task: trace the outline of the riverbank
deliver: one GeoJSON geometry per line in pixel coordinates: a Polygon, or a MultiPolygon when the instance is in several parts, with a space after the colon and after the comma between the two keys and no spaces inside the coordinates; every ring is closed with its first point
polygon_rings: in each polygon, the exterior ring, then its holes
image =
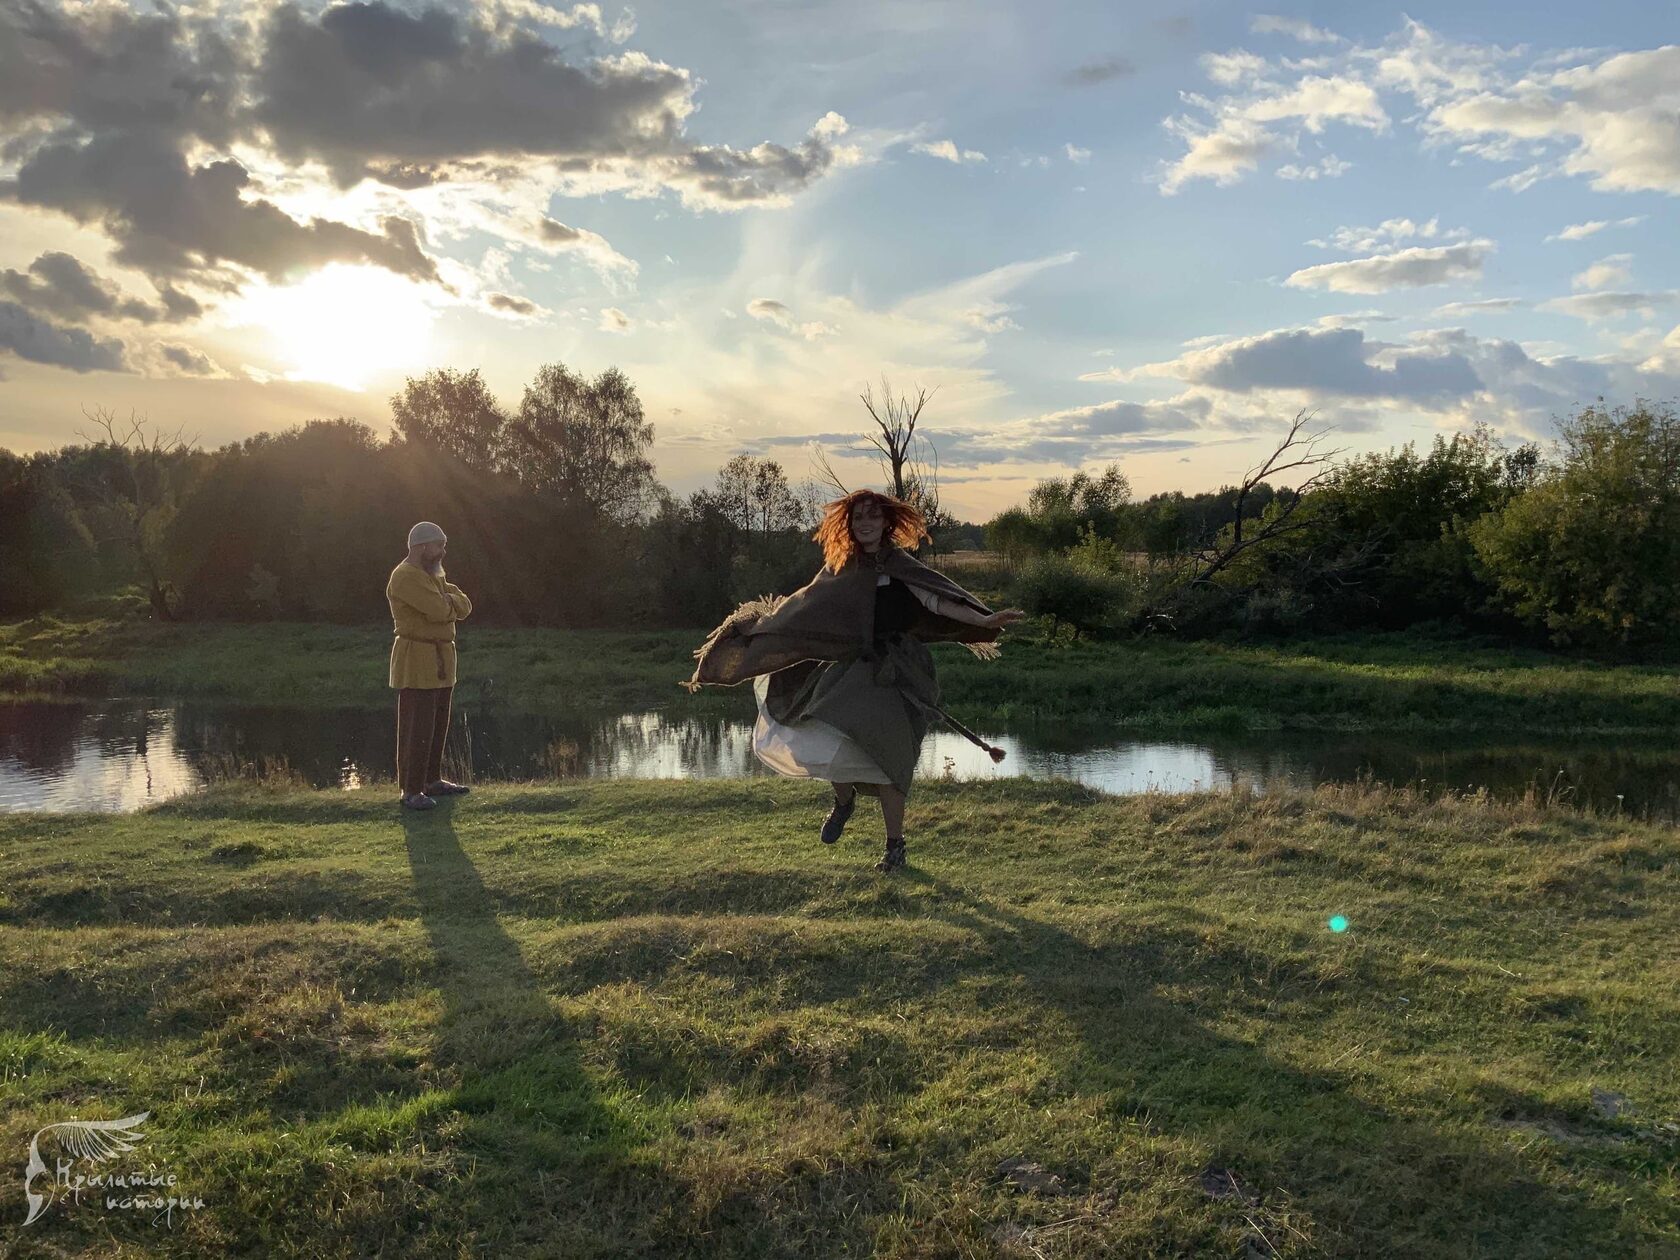
{"type": "MultiPolygon", "coordinates": [[[[1664,736],[1680,733],[1680,666],[1626,666],[1409,634],[1310,639],[1282,645],[1157,640],[1063,644],[1007,636],[999,660],[980,662],[956,647],[936,651],[948,708],[961,720],[998,729],[1039,724],[1179,731],[1271,729],[1664,736]]],[[[310,707],[390,704],[385,675],[390,639],[383,626],[345,627],[313,623],[179,624],[43,617],[0,625],[0,693],[64,695],[136,694],[310,707]]],[[[597,714],[680,707],[711,715],[752,713],[748,689],[708,689],[692,697],[679,688],[705,631],[622,632],[462,627],[460,697],[517,710],[597,714]]]]}
{"type": "Polygon", "coordinates": [[[1680,1245],[1673,1212],[1680,1113],[1680,991],[1655,960],[1680,956],[1680,832],[1552,809],[1339,788],[1309,794],[1106,797],[1063,783],[927,784],[911,804],[911,870],[886,880],[871,871],[880,824],[865,808],[837,847],[815,842],[822,794],[804,784],[614,782],[484,787],[429,814],[401,815],[385,790],[339,793],[234,784],[131,816],[0,816],[0,1148],[21,1152],[44,1123],[151,1111],[139,1154],[205,1203],[162,1227],[130,1214],[57,1205],[26,1231],[16,1190],[6,1204],[11,1254],[353,1256],[999,1255],[1562,1256],[1664,1254],[1680,1245]]]}

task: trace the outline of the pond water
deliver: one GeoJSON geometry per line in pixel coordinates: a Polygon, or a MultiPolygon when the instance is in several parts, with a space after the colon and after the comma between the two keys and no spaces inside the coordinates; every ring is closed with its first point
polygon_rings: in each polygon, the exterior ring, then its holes
{"type": "MultiPolygon", "coordinates": [[[[1499,796],[1520,796],[1531,787],[1595,807],[1680,822],[1680,753],[1672,744],[1620,741],[1525,741],[1445,743],[1439,738],[1404,735],[1259,733],[1171,738],[1029,730],[978,732],[1009,753],[1000,766],[956,733],[935,727],[924,744],[918,776],[968,779],[1018,775],[1069,778],[1115,793],[1219,789],[1245,780],[1261,790],[1364,778],[1460,791],[1482,787],[1499,796]]],[[[131,810],[200,787],[208,778],[243,764],[283,762],[312,785],[353,787],[393,777],[394,712],[361,708],[320,710],[115,698],[92,702],[0,702],[0,810],[131,810]]],[[[457,706],[444,770],[458,779],[540,779],[558,777],[716,778],[767,775],[751,751],[751,721],[660,710],[583,720],[457,706]]]]}

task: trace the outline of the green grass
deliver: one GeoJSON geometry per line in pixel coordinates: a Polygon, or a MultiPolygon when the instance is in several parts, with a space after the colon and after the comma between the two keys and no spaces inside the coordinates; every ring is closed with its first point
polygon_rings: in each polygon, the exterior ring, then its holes
{"type": "MultiPolygon", "coordinates": [[[[958,719],[1000,729],[1052,723],[1062,728],[1124,726],[1139,730],[1359,730],[1670,736],[1680,732],[1680,667],[1623,665],[1411,634],[1320,638],[1280,645],[1165,640],[1054,644],[1029,636],[1005,637],[1002,658],[982,663],[955,646],[937,649],[946,702],[958,719]]],[[[383,628],[299,623],[182,625],[44,617],[0,625],[0,690],[19,694],[145,694],[299,706],[385,705],[389,636],[383,628]]],[[[752,713],[749,689],[707,689],[693,697],[677,688],[705,631],[610,632],[463,627],[460,694],[467,699],[547,712],[602,713],[659,707],[710,715],[752,713]]]]}
{"type": "Polygon", "coordinates": [[[25,1232],[19,1177],[4,1178],[0,1209],[9,1255],[34,1256],[997,1256],[1574,1257],[1679,1255],[1680,1100],[1680,832],[1571,811],[1349,788],[1306,794],[1106,797],[1063,782],[929,783],[910,801],[911,870],[886,880],[871,871],[880,821],[863,810],[835,849],[816,844],[820,789],[775,781],[484,786],[428,815],[401,815],[383,789],[341,794],[234,784],[130,816],[0,815],[0,1147],[17,1158],[43,1123],[153,1110],[142,1152],[206,1202],[169,1229],[63,1206],[25,1232]],[[1624,1095],[1630,1108],[1610,1117],[1593,1090],[1624,1095]]]}

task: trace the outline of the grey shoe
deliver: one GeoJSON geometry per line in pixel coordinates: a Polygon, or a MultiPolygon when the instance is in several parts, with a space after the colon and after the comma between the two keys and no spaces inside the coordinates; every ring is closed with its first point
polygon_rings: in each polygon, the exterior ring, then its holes
{"type": "Polygon", "coordinates": [[[426,794],[432,796],[464,794],[470,791],[470,787],[441,779],[425,788],[426,794]]]}
{"type": "Polygon", "coordinates": [[[822,826],[820,834],[821,841],[826,844],[836,843],[841,836],[846,825],[856,808],[857,794],[855,789],[850,799],[843,805],[837,801],[822,826]]]}
{"type": "Polygon", "coordinates": [[[437,804],[436,800],[422,792],[407,796],[402,799],[401,803],[404,808],[415,810],[427,810],[435,808],[437,804]]]}
{"type": "Polygon", "coordinates": [[[876,870],[883,873],[889,873],[895,870],[902,869],[906,864],[906,847],[905,842],[902,838],[896,839],[889,838],[886,842],[885,856],[875,866],[876,870]]]}

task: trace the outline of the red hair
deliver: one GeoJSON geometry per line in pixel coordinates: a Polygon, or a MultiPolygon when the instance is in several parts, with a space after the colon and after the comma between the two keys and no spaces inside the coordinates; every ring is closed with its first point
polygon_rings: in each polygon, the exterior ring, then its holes
{"type": "Polygon", "coordinates": [[[812,537],[822,549],[826,566],[836,573],[861,550],[851,532],[850,524],[852,511],[860,502],[873,501],[879,504],[884,517],[882,541],[911,549],[924,539],[929,539],[924,515],[919,508],[893,496],[862,488],[825,505],[823,519],[812,537]]]}

